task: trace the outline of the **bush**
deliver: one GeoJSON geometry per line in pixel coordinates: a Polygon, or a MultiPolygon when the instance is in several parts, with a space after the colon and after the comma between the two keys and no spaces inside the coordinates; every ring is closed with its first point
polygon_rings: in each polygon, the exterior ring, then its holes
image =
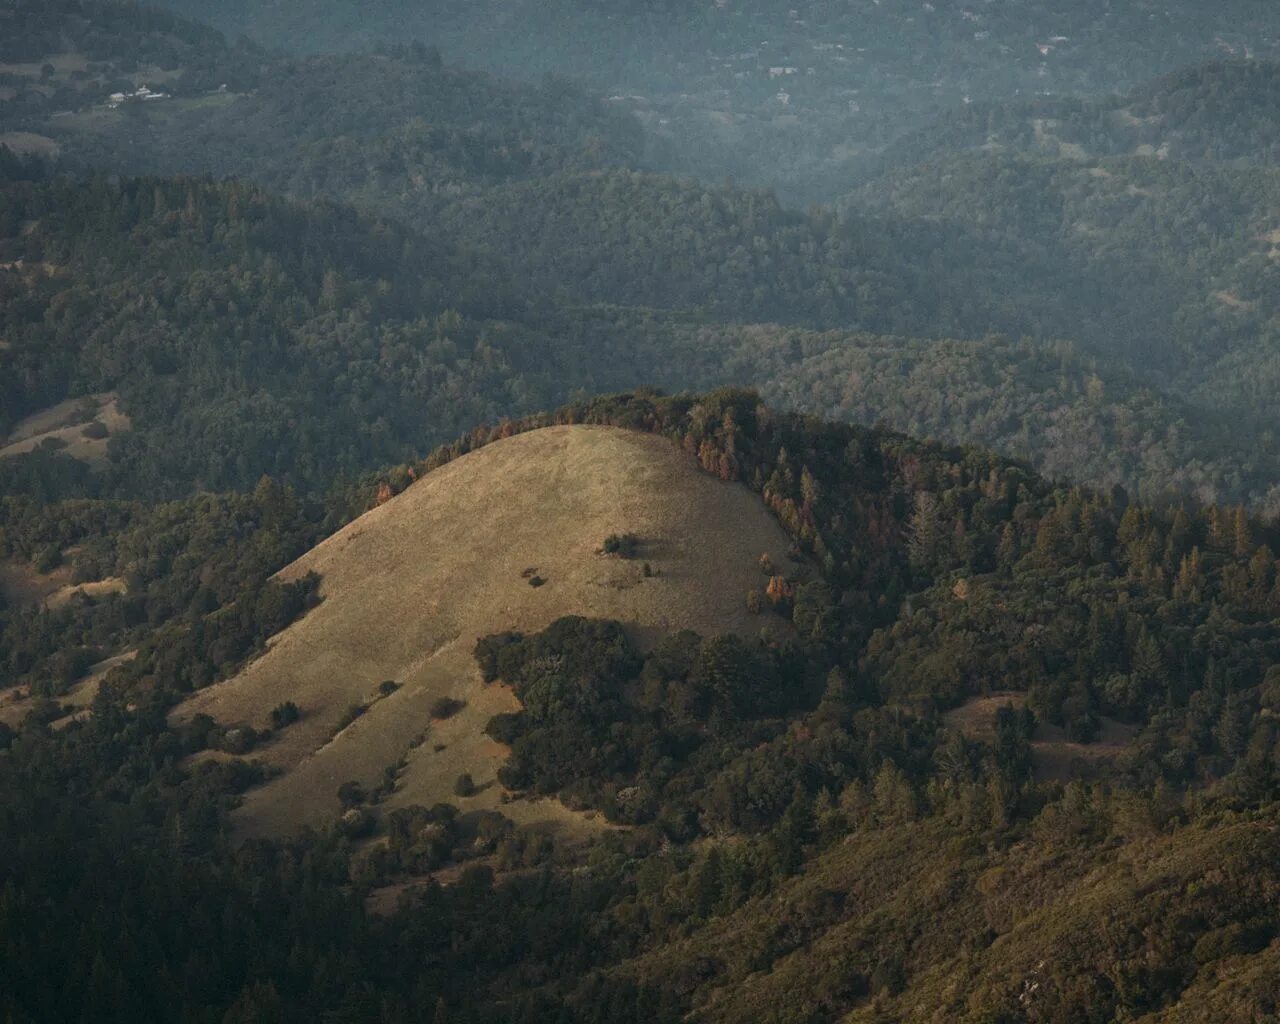
{"type": "Polygon", "coordinates": [[[387,816],[387,845],[391,863],[403,871],[421,871],[432,870],[447,862],[452,856],[454,845],[458,837],[457,808],[447,804],[438,804],[429,809],[416,805],[396,809],[387,816]]]}
{"type": "Polygon", "coordinates": [[[354,808],[365,801],[366,795],[362,785],[357,781],[351,780],[341,784],[337,791],[338,798],[344,809],[354,808]]]}
{"type": "Polygon", "coordinates": [[[51,544],[42,549],[35,560],[34,567],[38,573],[47,574],[58,568],[63,563],[63,554],[59,546],[51,544]]]}
{"type": "Polygon", "coordinates": [[[334,731],[335,736],[368,711],[368,705],[362,704],[353,704],[348,707],[339,720],[334,731]]]}
{"type": "Polygon", "coordinates": [[[1197,964],[1204,964],[1229,957],[1253,953],[1266,945],[1266,928],[1252,928],[1241,922],[1235,922],[1205,933],[1195,943],[1192,954],[1197,964]]]}
{"type": "Polygon", "coordinates": [[[451,718],[466,706],[465,702],[451,697],[443,697],[434,701],[430,709],[430,717],[434,720],[445,720],[451,718]]]}
{"type": "Polygon", "coordinates": [[[353,807],[344,812],[339,820],[338,827],[341,834],[350,839],[362,838],[373,832],[374,820],[371,814],[361,808],[353,807]]]}
{"type": "Polygon", "coordinates": [[[274,708],[271,712],[270,717],[272,728],[277,731],[299,720],[300,714],[298,706],[292,701],[285,701],[274,708]]]}
{"type": "Polygon", "coordinates": [[[499,679],[499,656],[504,649],[523,640],[523,635],[517,632],[504,632],[484,637],[477,641],[474,651],[474,655],[479,665],[484,683],[491,683],[499,679]]]}
{"type": "Polygon", "coordinates": [[[635,557],[640,545],[639,538],[632,534],[627,533],[623,534],[611,534],[604,541],[602,550],[605,555],[615,555],[621,558],[628,559],[635,557]]]}
{"type": "Polygon", "coordinates": [[[400,684],[392,680],[387,680],[378,685],[378,692],[381,697],[385,697],[389,696],[395,692],[400,688],[400,684]]]}
{"type": "Polygon", "coordinates": [[[514,713],[501,713],[490,719],[485,731],[492,739],[509,746],[520,736],[524,728],[523,713],[516,712],[514,713]]]}
{"type": "Polygon", "coordinates": [[[188,722],[180,726],[176,730],[181,748],[185,754],[196,753],[216,744],[221,734],[214,719],[207,714],[201,713],[196,715],[188,722]]]}
{"type": "Polygon", "coordinates": [[[106,439],[109,435],[109,430],[105,424],[99,421],[95,421],[86,425],[81,431],[81,436],[87,439],[94,440],[101,440],[106,439]]]}
{"type": "Polygon", "coordinates": [[[473,892],[491,889],[493,885],[495,874],[492,867],[486,864],[472,864],[464,868],[459,879],[459,887],[473,892]]]}
{"type": "Polygon", "coordinates": [[[460,797],[469,797],[475,794],[476,788],[472,776],[468,773],[463,773],[456,780],[454,786],[454,794],[460,797]]]}
{"type": "Polygon", "coordinates": [[[64,716],[68,711],[56,701],[46,697],[40,697],[35,701],[24,722],[31,722],[46,725],[64,716]]]}
{"type": "Polygon", "coordinates": [[[252,751],[257,744],[259,737],[257,731],[247,725],[226,730],[222,735],[219,747],[224,752],[235,755],[243,755],[252,751]]]}

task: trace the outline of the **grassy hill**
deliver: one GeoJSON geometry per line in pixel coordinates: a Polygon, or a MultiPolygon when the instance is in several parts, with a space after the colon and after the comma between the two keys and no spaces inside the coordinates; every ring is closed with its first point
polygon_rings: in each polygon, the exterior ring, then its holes
{"type": "Polygon", "coordinates": [[[270,649],[235,678],[199,693],[174,713],[180,722],[203,712],[225,725],[268,725],[270,710],[287,699],[297,703],[303,718],[256,754],[285,773],[252,792],[235,818],[245,832],[283,834],[303,824],[322,826],[338,815],[337,787],[352,779],[373,790],[386,767],[399,765],[397,789],[387,808],[451,800],[458,775],[469,773],[481,792],[460,802],[464,810],[498,809],[519,822],[566,821],[566,811],[554,803],[501,802],[495,778],[504,750],[483,732],[491,716],[520,706],[506,689],[483,684],[472,651],[480,638],[507,630],[537,632],[564,615],[586,615],[620,620],[642,647],[686,628],[708,635],[731,632],[752,636],[767,622],[747,614],[743,595],[761,583],[760,556],[783,565],[790,541],[748,490],[701,474],[692,458],[661,438],[604,427],[574,426],[542,429],[500,441],[431,472],[398,496],[356,520],[283,571],[284,580],[319,573],[322,604],[272,642],[270,649]],[[639,547],[632,560],[603,555],[600,547],[610,534],[635,534],[639,547]],[[445,697],[466,703],[445,721],[432,721],[432,706],[445,697]],[[369,710],[343,728],[348,708],[366,703],[369,710]],[[400,687],[379,699],[378,685],[389,679],[400,687]]]}

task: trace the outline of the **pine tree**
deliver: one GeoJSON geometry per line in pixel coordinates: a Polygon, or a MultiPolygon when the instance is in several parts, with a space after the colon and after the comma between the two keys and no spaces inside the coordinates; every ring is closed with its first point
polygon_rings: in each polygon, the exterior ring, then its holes
{"type": "Polygon", "coordinates": [[[1163,678],[1165,669],[1163,659],[1158,645],[1144,623],[1135,644],[1131,660],[1131,673],[1137,682],[1145,686],[1160,682],[1163,678]]]}
{"type": "Polygon", "coordinates": [[[1175,596],[1188,600],[1195,601],[1199,600],[1202,577],[1200,552],[1198,546],[1194,546],[1189,554],[1182,559],[1175,585],[1175,596]]]}
{"type": "Polygon", "coordinates": [[[997,550],[997,563],[1003,569],[1010,569],[1017,562],[1020,555],[1020,545],[1016,528],[1013,523],[1009,522],[1002,528],[997,550]]]}
{"type": "Polygon", "coordinates": [[[920,572],[929,572],[934,568],[939,545],[939,527],[940,513],[936,497],[932,493],[925,491],[918,491],[915,497],[915,507],[908,526],[908,555],[911,566],[920,572]]]}
{"type": "Polygon", "coordinates": [[[1235,555],[1242,558],[1248,556],[1252,547],[1252,538],[1247,515],[1243,506],[1239,506],[1234,510],[1233,521],[1233,547],[1235,555]]]}

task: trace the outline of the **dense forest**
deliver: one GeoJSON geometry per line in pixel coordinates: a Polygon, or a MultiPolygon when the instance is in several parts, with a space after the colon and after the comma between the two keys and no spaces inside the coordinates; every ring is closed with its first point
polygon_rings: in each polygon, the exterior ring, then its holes
{"type": "Polygon", "coordinates": [[[725,351],[731,378],[742,385],[757,382],[771,403],[858,423],[882,423],[916,436],[977,443],[1030,461],[1050,477],[1086,482],[1108,489],[1116,485],[1150,503],[1191,495],[1203,501],[1246,500],[1267,517],[1278,511],[1277,470],[1271,445],[1255,443],[1253,432],[1241,428],[1239,415],[1220,415],[1143,383],[1141,378],[1113,362],[1092,357],[1070,344],[1044,344],[993,337],[964,341],[821,333],[763,326],[726,337],[724,327],[693,330],[688,350],[725,351]]]}
{"type": "Polygon", "coordinates": [[[225,44],[219,33],[199,22],[176,17],[153,6],[114,3],[109,0],[6,0],[0,8],[7,30],[0,46],[0,55],[7,64],[37,63],[49,56],[66,51],[81,52],[92,61],[114,62],[129,52],[139,64],[173,69],[199,54],[224,50],[225,44]]]}
{"type": "MultiPolygon", "coordinates": [[[[759,614],[790,620],[794,638],[772,648],[750,638],[675,636],[641,656],[615,624],[568,618],[535,636],[494,636],[476,650],[486,675],[515,685],[525,710],[489,727],[514,744],[505,782],[583,803],[631,826],[583,851],[538,849],[517,831],[489,828],[488,856],[448,887],[430,885],[407,899],[392,925],[365,910],[362,894],[416,865],[475,856],[476,845],[446,808],[395,811],[383,854],[353,849],[340,829],[286,846],[228,847],[222,822],[229,800],[256,780],[250,763],[180,764],[209,737],[164,726],[163,709],[179,694],[217,677],[184,671],[220,652],[241,659],[215,626],[245,602],[245,589],[311,531],[305,508],[265,485],[248,501],[139,509],[90,503],[53,508],[68,538],[116,535],[94,558],[157,541],[178,559],[204,562],[209,530],[224,521],[245,538],[221,557],[226,579],[164,628],[188,638],[171,659],[172,635],[107,680],[89,718],[52,730],[36,715],[2,742],[6,941],[26,951],[0,995],[15,1021],[75,1016],[90,1006],[96,1019],[569,1020],[787,1019],[929,1019],[941,1007],[957,1020],[1150,1018],[1247,1020],[1276,1006],[1267,985],[1280,923],[1275,874],[1277,569],[1272,530],[1235,508],[1152,510],[1117,497],[1049,485],[1017,465],[975,450],[917,444],[897,434],[774,414],[744,391],[690,399],[631,395],[583,403],[494,432],[474,432],[418,464],[420,472],[503,435],[553,422],[613,423],[666,434],[713,472],[756,489],[822,574],[801,587],[762,573],[759,614]],[[967,732],[948,712],[974,697],[1014,690],[987,734],[967,732]],[[1036,729],[1060,728],[1084,760],[1064,767],[1036,729]],[[77,971],[53,986],[40,968],[75,942],[77,971]],[[1133,735],[1125,749],[1087,756],[1102,732],[1133,735]],[[1101,918],[1108,919],[1105,973],[1092,967],[1101,918]],[[75,916],[28,912],[53,892],[75,916]],[[133,852],[127,871],[110,852],[125,829],[133,852]],[[1070,917],[1040,909],[1063,900],[1070,917]]],[[[35,523],[13,530],[16,545],[43,543],[35,523]]],[[[284,622],[306,605],[279,604],[284,622]]]]}
{"type": "Polygon", "coordinates": [[[505,188],[454,204],[444,213],[443,222],[482,251],[506,254],[539,289],[579,302],[685,309],[718,321],[771,321],[921,335],[977,335],[1002,330],[1039,335],[1065,329],[1070,313],[1061,293],[1073,291],[1075,268],[1049,259],[1034,242],[1011,238],[1005,246],[992,246],[988,237],[917,218],[849,213],[841,218],[824,209],[801,213],[783,207],[773,194],[707,186],[685,179],[620,171],[588,175],[562,175],[505,188]],[[1028,282],[1017,305],[1008,300],[1013,280],[1028,282]],[[1034,281],[1056,280],[1059,290],[1036,289],[1034,281]]]}
{"type": "Polygon", "coordinates": [[[54,127],[66,160],[83,166],[116,168],[131,173],[236,175],[297,196],[348,198],[420,223],[443,198],[497,183],[543,176],[558,171],[634,165],[643,159],[644,137],[637,123],[564,80],[549,78],[537,86],[518,86],[475,72],[443,67],[439,54],[419,46],[356,56],[275,60],[264,66],[249,92],[219,92],[209,97],[87,111],[54,127]]]}
{"type": "MultiPolygon", "coordinates": [[[[831,254],[861,247],[871,261],[894,247],[872,242],[882,235],[787,212],[767,197],[710,192],[680,182],[629,176],[590,178],[601,201],[621,189],[617,210],[670,201],[658,257],[618,221],[618,267],[586,259],[581,288],[694,304],[696,315],[611,307],[555,306],[532,275],[510,279],[498,247],[460,247],[336,205],[289,203],[242,184],[146,179],[85,183],[29,181],[40,169],[18,162],[0,193],[0,285],[4,295],[0,429],[70,396],[116,393],[131,429],[106,438],[105,457],[89,468],[50,440],[31,454],[0,460],[6,491],[31,495],[183,496],[200,487],[249,489],[266,473],[315,494],[382,463],[403,459],[477,422],[526,413],[584,390],[624,387],[647,381],[668,388],[759,382],[772,402],[867,423],[881,421],[916,434],[978,441],[1036,462],[1054,475],[1124,487],[1151,500],[1180,492],[1271,507],[1274,476],[1269,448],[1256,446],[1236,416],[1223,422],[1192,402],[1175,400],[1116,363],[1089,358],[1070,346],[1009,341],[982,334],[967,342],[703,322],[717,312],[697,305],[724,296],[721,318],[757,303],[760,317],[866,321],[884,331],[929,326],[912,293],[928,297],[928,280],[899,256],[888,269],[841,275],[834,254],[825,272],[808,237],[824,224],[831,254]],[[729,248],[724,231],[737,231],[742,263],[699,279],[704,260],[674,263],[672,253],[697,224],[726,225],[705,244],[729,248]],[[763,229],[777,240],[766,249],[751,240],[763,229]],[[790,265],[792,278],[767,273],[790,265]]],[[[970,302],[965,319],[975,334],[984,314],[970,302]]],[[[553,233],[537,231],[546,242],[549,281],[553,233]]]]}
{"type": "MultiPolygon", "coordinates": [[[[105,479],[78,483],[129,497],[189,493],[192,488],[250,488],[267,472],[315,491],[343,472],[350,476],[429,446],[479,420],[549,404],[565,387],[553,369],[572,353],[552,353],[548,336],[503,317],[518,316],[526,302],[492,269],[385,221],[373,221],[341,207],[293,205],[241,184],[141,179],[115,185],[101,178],[92,182],[22,183],[0,189],[8,270],[0,271],[5,348],[0,351],[3,427],[66,396],[116,390],[134,429],[110,439],[105,479]]],[[[8,463],[53,462],[74,466],[55,447],[8,463]]],[[[7,472],[42,477],[35,466],[7,472]]]]}
{"type": "Polygon", "coordinates": [[[867,187],[858,197],[902,215],[970,226],[996,246],[1038,243],[1066,263],[1084,265],[1082,279],[1096,285],[1106,281],[1108,290],[1092,300],[1081,293],[1075,314],[1080,322],[1075,336],[1097,349],[1165,373],[1202,373],[1238,346],[1269,336],[1275,316],[1277,271],[1268,238],[1277,205],[1277,178],[1274,169],[1193,168],[1185,164],[1136,158],[1103,161],[1093,166],[1029,156],[981,156],[963,155],[895,174],[867,187]]]}
{"type": "MultiPolygon", "coordinates": [[[[439,440],[477,418],[520,414],[567,397],[576,388],[625,387],[651,380],[668,387],[703,387],[731,381],[765,385],[772,400],[957,439],[982,440],[1059,473],[1152,496],[1174,488],[1264,502],[1271,486],[1259,462],[1273,380],[1275,177],[1267,162],[1273,65],[1214,63],[1167,77],[1116,101],[1037,100],[1062,107],[1052,119],[1011,103],[950,118],[928,136],[936,160],[891,171],[848,194],[836,211],[791,211],[772,193],[666,176],[670,150],[652,129],[558,78],[524,87],[444,64],[421,44],[358,56],[282,58],[226,47],[229,91],[177,90],[165,101],[83,106],[61,118],[10,121],[49,133],[64,165],[152,173],[233,174],[304,200],[337,200],[403,223],[467,269],[452,277],[462,287],[398,317],[410,321],[452,309],[556,338],[497,371],[522,380],[515,390],[492,376],[465,386],[479,401],[465,413],[416,430],[393,418],[392,440],[330,463],[350,473],[439,440]],[[905,410],[920,403],[897,377],[884,376],[868,401],[833,402],[813,391],[813,367],[779,366],[776,354],[740,356],[766,323],[917,339],[1033,338],[1048,353],[1068,342],[1104,364],[1115,395],[1140,394],[1141,410],[1082,417],[1077,400],[1043,378],[1034,359],[991,404],[997,410],[1032,406],[1073,429],[1074,442],[1030,442],[961,402],[921,417],[905,410]],[[702,352],[682,324],[701,320],[752,327],[724,332],[714,348],[702,352]],[[977,127],[1006,139],[998,152],[963,152],[977,127]],[[1117,144],[1085,144],[1094,122],[1120,127],[1117,144]],[[534,318],[489,298],[512,291],[541,310],[534,318]],[[1121,470],[1100,464],[1097,436],[1111,439],[1121,470]],[[1224,403],[1236,404],[1228,425],[1219,415],[1224,403]],[[1135,156],[1145,145],[1166,158],[1135,156]]],[[[178,475],[214,486],[251,486],[259,472],[292,473],[284,449],[273,465],[252,461],[234,474],[187,468],[178,475]]],[[[939,378],[969,372],[932,345],[939,378]]],[[[411,393],[378,382],[387,410],[411,393]]],[[[860,390],[852,371],[841,387],[860,390]]]]}

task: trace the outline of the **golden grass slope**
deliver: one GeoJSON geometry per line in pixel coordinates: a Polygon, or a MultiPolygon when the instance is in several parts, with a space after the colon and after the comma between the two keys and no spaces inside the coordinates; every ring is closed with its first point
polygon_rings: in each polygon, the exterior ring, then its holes
{"type": "Polygon", "coordinates": [[[70,399],[28,417],[16,425],[7,437],[0,444],[0,459],[14,457],[34,451],[50,440],[58,442],[62,453],[91,464],[101,463],[106,460],[109,438],[128,431],[131,427],[130,419],[120,411],[117,396],[113,393],[105,393],[82,398],[70,399]],[[84,431],[92,424],[99,424],[106,429],[102,437],[86,437],[84,431]]]}
{"type": "Polygon", "coordinates": [[[450,801],[467,810],[499,807],[518,823],[594,827],[555,801],[502,803],[496,775],[506,751],[483,733],[490,716],[518,705],[503,686],[483,686],[472,654],[477,638],[508,629],[534,632],[569,614],[618,619],[642,646],[676,630],[753,635],[771,620],[746,613],[745,592],[764,583],[757,563],[763,552],[782,565],[789,541],[757,497],[740,485],[723,483],[699,471],[690,456],[660,437],[608,427],[568,426],[542,429],[496,442],[432,472],[396,498],[364,515],[283,571],[283,578],[320,573],[322,604],[273,640],[268,651],[236,677],[197,694],[174,712],[178,721],[205,712],[224,724],[265,725],[272,707],[288,699],[298,704],[303,717],[255,753],[283,773],[250,793],[235,819],[243,834],[279,834],[332,821],[340,810],[335,791],[347,779],[374,786],[386,768],[409,756],[387,807],[450,801]],[[642,539],[641,553],[631,561],[598,553],[607,535],[628,532],[642,539]],[[372,700],[385,679],[402,686],[335,735],[346,708],[372,700]],[[466,701],[464,709],[444,722],[429,722],[430,708],[442,696],[466,701]],[[452,786],[463,771],[471,774],[480,792],[469,798],[455,797],[452,786]],[[525,575],[530,569],[547,582],[535,588],[525,575]]]}

